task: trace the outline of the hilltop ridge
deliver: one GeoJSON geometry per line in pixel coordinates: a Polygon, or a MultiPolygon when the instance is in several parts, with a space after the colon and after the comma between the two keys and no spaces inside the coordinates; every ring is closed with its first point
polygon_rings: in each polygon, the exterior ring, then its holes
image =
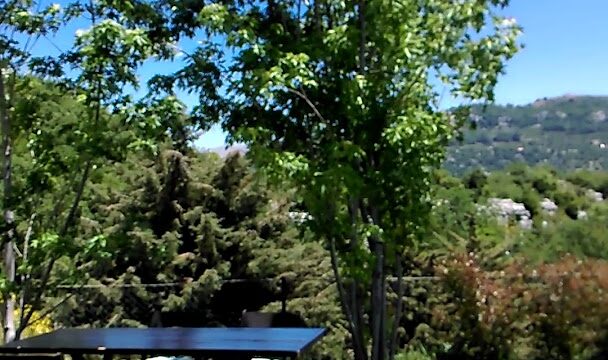
{"type": "Polygon", "coordinates": [[[476,129],[465,129],[463,142],[454,142],[449,149],[444,166],[455,173],[462,173],[474,168],[482,168],[488,170],[500,169],[513,162],[524,162],[530,165],[547,164],[561,170],[587,169],[596,170],[608,170],[608,96],[589,96],[567,94],[558,97],[538,99],[527,105],[502,105],[474,106],[470,120],[476,129]]]}

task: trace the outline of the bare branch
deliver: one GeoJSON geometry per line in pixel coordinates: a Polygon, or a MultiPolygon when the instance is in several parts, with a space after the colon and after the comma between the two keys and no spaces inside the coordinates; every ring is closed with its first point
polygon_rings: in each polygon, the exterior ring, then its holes
{"type": "Polygon", "coordinates": [[[324,122],[327,122],[315,105],[312,102],[304,92],[301,92],[292,88],[287,87],[288,91],[295,94],[304,100],[310,106],[312,110],[318,118],[324,122]]]}
{"type": "Polygon", "coordinates": [[[33,320],[30,321],[28,325],[31,325],[43,319],[53,312],[54,311],[60,306],[76,294],[73,292],[68,295],[56,304],[42,313],[37,317],[33,320]]]}
{"type": "MultiPolygon", "coordinates": [[[[31,216],[24,240],[23,263],[27,262],[28,258],[29,246],[29,241],[31,237],[33,226],[34,221],[37,213],[33,213],[31,216]]],[[[20,324],[23,323],[24,318],[25,314],[25,286],[24,289],[21,293],[20,300],[20,324]]],[[[29,280],[29,274],[22,274],[22,284],[26,284],[29,280]]]]}
{"type": "Polygon", "coordinates": [[[59,233],[60,237],[66,236],[68,231],[75,219],[76,213],[78,209],[84,190],[87,181],[89,177],[92,166],[92,162],[89,158],[86,163],[82,176],[77,189],[76,196],[73,202],[67,217],[64,223],[63,227],[59,233]]]}
{"type": "Polygon", "coordinates": [[[52,40],[48,37],[48,36],[44,35],[43,36],[55,49],[61,53],[63,53],[63,50],[52,40]]]}
{"type": "Polygon", "coordinates": [[[33,225],[35,219],[37,215],[38,214],[34,213],[30,216],[29,224],[24,238],[24,249],[23,253],[24,261],[26,261],[27,260],[28,252],[29,241],[31,237],[32,233],[33,225]]]}
{"type": "Polygon", "coordinates": [[[74,175],[70,182],[70,185],[65,187],[63,191],[59,196],[59,199],[56,201],[52,211],[51,220],[52,223],[57,223],[57,220],[61,211],[61,208],[64,203],[65,198],[66,198],[70,188],[73,188],[76,182],[76,174],[74,174],[74,175]]]}

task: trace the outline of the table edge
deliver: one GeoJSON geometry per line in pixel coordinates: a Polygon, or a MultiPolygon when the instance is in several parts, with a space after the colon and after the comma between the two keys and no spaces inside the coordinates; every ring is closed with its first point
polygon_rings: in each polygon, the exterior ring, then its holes
{"type": "MultiPolygon", "coordinates": [[[[241,355],[272,356],[280,357],[284,356],[291,357],[297,357],[306,352],[324,336],[328,333],[328,328],[303,328],[301,329],[319,330],[315,337],[302,348],[296,351],[284,350],[255,351],[244,349],[182,349],[178,350],[174,349],[156,349],[156,350],[128,348],[128,349],[87,348],[71,347],[25,347],[18,345],[5,344],[0,346],[0,354],[8,354],[27,353],[36,354],[61,353],[65,354],[120,355],[175,355],[194,356],[241,355]]],[[[45,336],[62,332],[66,330],[88,330],[91,328],[74,328],[72,329],[60,329],[16,341],[18,342],[45,336]]],[[[175,328],[176,329],[216,329],[214,328],[184,328],[175,328]]],[[[296,328],[263,328],[276,330],[287,329],[298,329],[296,328]]],[[[237,327],[222,328],[223,329],[245,329],[237,327]]],[[[140,329],[138,328],[111,328],[114,329],[140,329]]],[[[147,328],[140,328],[144,330],[147,328]]]]}

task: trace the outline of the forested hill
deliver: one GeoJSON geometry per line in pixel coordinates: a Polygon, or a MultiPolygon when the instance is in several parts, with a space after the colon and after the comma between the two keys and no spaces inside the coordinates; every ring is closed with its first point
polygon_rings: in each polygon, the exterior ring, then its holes
{"type": "Polygon", "coordinates": [[[580,168],[591,169],[608,169],[608,96],[566,96],[538,100],[531,104],[520,106],[503,106],[491,105],[484,108],[478,107],[473,110],[472,120],[476,125],[476,130],[466,130],[463,141],[450,147],[445,166],[454,173],[462,173],[473,168],[481,167],[488,170],[499,169],[514,161],[523,161],[531,165],[547,163],[558,169],[569,170],[580,168]]]}

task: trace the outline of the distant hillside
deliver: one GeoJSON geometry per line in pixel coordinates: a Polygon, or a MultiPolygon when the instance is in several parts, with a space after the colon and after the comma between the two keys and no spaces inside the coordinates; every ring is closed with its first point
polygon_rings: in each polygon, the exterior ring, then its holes
{"type": "Polygon", "coordinates": [[[583,168],[608,170],[608,96],[575,96],[567,95],[562,97],[538,100],[531,104],[523,106],[489,106],[484,109],[480,107],[475,108],[471,119],[476,125],[476,130],[466,130],[462,143],[455,143],[451,146],[444,166],[456,174],[480,167],[489,170],[500,169],[515,161],[523,161],[529,164],[549,164],[559,169],[570,170],[583,168]]]}

